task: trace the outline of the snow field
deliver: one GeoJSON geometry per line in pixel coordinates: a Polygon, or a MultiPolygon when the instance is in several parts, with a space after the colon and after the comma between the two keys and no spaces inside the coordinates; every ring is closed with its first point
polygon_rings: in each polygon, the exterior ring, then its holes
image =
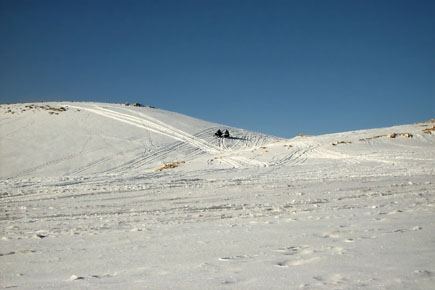
{"type": "Polygon", "coordinates": [[[73,103],[51,103],[44,109],[30,109],[22,105],[1,105],[0,182],[0,286],[4,288],[37,289],[226,289],[432,289],[435,282],[435,216],[434,205],[435,183],[435,137],[423,132],[433,124],[426,123],[309,137],[296,137],[288,140],[230,128],[234,139],[216,139],[212,135],[220,126],[173,113],[147,108],[134,108],[111,104],[73,103]],[[178,167],[157,172],[161,165],[184,160],[178,167]],[[394,133],[410,133],[413,137],[381,137],[394,133]],[[52,109],[61,106],[68,110],[60,112],[52,109]]]}

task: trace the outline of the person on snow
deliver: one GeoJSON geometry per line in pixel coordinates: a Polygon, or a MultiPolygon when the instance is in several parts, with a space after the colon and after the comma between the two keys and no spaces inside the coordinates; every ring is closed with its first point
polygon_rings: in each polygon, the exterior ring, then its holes
{"type": "Polygon", "coordinates": [[[215,136],[216,136],[220,138],[222,137],[222,132],[219,128],[218,130],[215,134],[215,136]]]}
{"type": "Polygon", "coordinates": [[[227,130],[225,130],[224,134],[224,138],[229,138],[230,136],[229,131],[227,130]]]}

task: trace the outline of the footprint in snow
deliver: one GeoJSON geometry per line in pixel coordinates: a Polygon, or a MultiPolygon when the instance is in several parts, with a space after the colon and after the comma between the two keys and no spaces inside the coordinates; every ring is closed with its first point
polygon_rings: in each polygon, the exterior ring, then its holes
{"type": "Polygon", "coordinates": [[[321,259],[321,257],[313,256],[309,257],[318,251],[314,250],[308,245],[302,246],[295,246],[279,248],[274,251],[279,252],[286,256],[291,256],[295,258],[282,261],[282,260],[275,263],[275,267],[283,267],[296,266],[308,264],[313,263],[321,259]]]}
{"type": "Polygon", "coordinates": [[[72,275],[67,281],[70,281],[83,280],[86,278],[81,276],[72,275]]]}
{"type": "Polygon", "coordinates": [[[341,255],[345,254],[345,249],[340,247],[328,247],[327,249],[331,252],[329,253],[341,255]]]}
{"type": "Polygon", "coordinates": [[[302,259],[298,259],[290,261],[285,262],[285,266],[280,266],[282,267],[286,267],[287,265],[294,266],[299,266],[313,263],[320,260],[322,258],[320,257],[311,257],[313,258],[302,259]]]}
{"type": "Polygon", "coordinates": [[[323,237],[326,238],[331,238],[336,239],[341,237],[341,232],[339,231],[334,231],[330,232],[327,232],[323,234],[323,237]]]}
{"type": "Polygon", "coordinates": [[[418,270],[414,271],[414,273],[415,274],[421,277],[426,278],[431,278],[435,276],[435,273],[428,270],[418,270]]]}
{"type": "Polygon", "coordinates": [[[415,226],[415,227],[408,229],[398,229],[393,231],[393,233],[402,233],[410,231],[418,231],[423,229],[423,228],[419,226],[415,226]]]}
{"type": "Polygon", "coordinates": [[[37,238],[43,239],[47,237],[48,237],[49,233],[48,235],[48,232],[44,231],[39,231],[35,233],[34,237],[37,238]]]}
{"type": "Polygon", "coordinates": [[[288,267],[287,262],[288,264],[288,261],[284,261],[282,262],[278,262],[274,265],[278,267],[283,267],[287,268],[288,267]]]}
{"type": "Polygon", "coordinates": [[[313,279],[320,282],[324,285],[327,285],[328,283],[339,284],[348,281],[347,279],[340,274],[335,273],[337,274],[332,274],[325,277],[323,276],[314,276],[313,279]]]}
{"type": "Polygon", "coordinates": [[[279,248],[274,251],[285,253],[283,254],[286,255],[293,255],[297,254],[302,255],[306,255],[315,253],[316,252],[309,247],[311,246],[291,246],[289,247],[279,248]]]}
{"type": "Polygon", "coordinates": [[[225,261],[238,260],[242,260],[252,258],[256,256],[254,255],[238,255],[236,256],[232,256],[222,257],[218,259],[221,261],[225,261]]]}
{"type": "Polygon", "coordinates": [[[95,279],[99,279],[112,277],[115,275],[109,274],[105,274],[103,275],[93,275],[85,277],[83,276],[72,275],[67,281],[76,281],[80,280],[95,279]]]}

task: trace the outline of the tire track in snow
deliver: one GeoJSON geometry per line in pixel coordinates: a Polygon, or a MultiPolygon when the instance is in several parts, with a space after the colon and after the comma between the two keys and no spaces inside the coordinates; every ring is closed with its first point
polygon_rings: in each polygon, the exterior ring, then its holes
{"type": "Polygon", "coordinates": [[[92,168],[93,167],[104,162],[109,161],[114,158],[111,156],[107,156],[109,157],[104,157],[97,160],[95,160],[75,170],[68,174],[71,175],[76,175],[85,171],[92,168]]]}
{"type": "Polygon", "coordinates": [[[359,164],[360,162],[354,157],[343,153],[337,152],[323,148],[318,148],[314,149],[313,152],[317,157],[329,159],[340,160],[348,164],[359,164]]]}
{"type": "Polygon", "coordinates": [[[130,160],[114,168],[112,168],[104,172],[117,172],[126,170],[130,168],[137,169],[148,163],[152,162],[159,159],[163,157],[169,153],[177,150],[185,144],[185,143],[178,141],[176,143],[172,144],[167,147],[161,147],[155,151],[151,151],[151,155],[147,155],[143,153],[138,154],[137,157],[130,160]]]}
{"type": "MultiPolygon", "coordinates": [[[[226,152],[233,149],[228,147],[225,143],[224,139],[219,138],[218,144],[217,146],[205,140],[198,137],[198,135],[202,135],[206,132],[210,132],[210,130],[215,130],[220,127],[214,127],[206,129],[194,135],[189,134],[185,132],[149,116],[139,112],[127,109],[122,109],[137,115],[139,115],[141,118],[136,117],[129,115],[106,109],[99,107],[101,109],[120,114],[130,116],[139,120],[147,119],[151,121],[159,124],[164,127],[174,131],[179,132],[183,135],[193,138],[199,141],[205,145],[211,147],[219,152],[226,152]]],[[[228,163],[230,162],[241,163],[237,165],[229,163],[237,168],[242,166],[244,164],[251,166],[260,167],[268,167],[267,163],[255,160],[250,159],[242,156],[235,156],[223,155],[224,161],[228,163]]],[[[256,135],[255,142],[260,142],[264,143],[265,139],[266,139],[264,135],[260,137],[256,135]]],[[[210,153],[214,154],[216,153],[205,150],[199,146],[196,146],[190,142],[187,143],[204,151],[210,153]]],[[[247,141],[251,138],[246,138],[247,141]]],[[[253,137],[251,136],[245,136],[248,137],[253,137]]]]}
{"type": "Polygon", "coordinates": [[[214,154],[219,152],[219,149],[209,144],[205,141],[201,139],[196,138],[188,133],[184,132],[153,118],[147,116],[143,118],[140,118],[103,108],[99,108],[99,110],[93,110],[94,112],[104,116],[134,125],[151,131],[183,142],[188,143],[195,147],[199,148],[206,152],[214,154]]]}
{"type": "MultiPolygon", "coordinates": [[[[207,153],[216,154],[221,152],[220,148],[216,147],[202,139],[197,138],[185,132],[175,128],[151,117],[143,115],[143,118],[140,118],[106,109],[100,107],[99,109],[103,111],[103,115],[140,127],[144,128],[151,131],[155,132],[191,145],[191,146],[196,147],[207,153]]],[[[232,166],[236,168],[242,167],[242,165],[235,161],[230,158],[226,158],[224,161],[232,166]]],[[[163,149],[165,154],[171,152],[163,149]]]]}
{"type": "MultiPolygon", "coordinates": [[[[148,130],[152,132],[166,136],[190,145],[208,153],[215,155],[223,152],[223,149],[213,145],[204,140],[162,122],[152,117],[141,114],[141,118],[100,107],[90,108],[75,106],[70,106],[72,107],[84,110],[106,117],[120,121],[134,126],[148,130]]],[[[224,162],[236,168],[244,167],[242,165],[259,166],[267,166],[267,164],[255,160],[251,160],[240,156],[236,157],[228,156],[222,156],[224,162]]]]}
{"type": "MultiPolygon", "coordinates": [[[[119,165],[104,171],[101,173],[108,173],[121,172],[133,167],[133,168],[138,169],[145,165],[157,160],[161,160],[163,157],[171,152],[176,152],[182,150],[186,151],[185,161],[194,159],[203,152],[199,148],[195,147],[191,149],[186,148],[189,144],[179,141],[177,141],[165,147],[157,147],[158,149],[154,151],[142,152],[132,159],[119,165]]],[[[195,134],[196,137],[209,133],[214,130],[213,128],[209,128],[195,134]]]]}
{"type": "Polygon", "coordinates": [[[52,166],[58,165],[60,163],[65,162],[80,156],[84,154],[92,153],[105,148],[105,146],[102,146],[85,151],[84,151],[73,153],[71,153],[65,156],[34,166],[20,171],[11,176],[7,176],[6,179],[10,179],[17,178],[20,176],[26,176],[32,174],[33,174],[39,170],[52,166]]]}
{"type": "MultiPolygon", "coordinates": [[[[204,151],[212,154],[216,154],[218,152],[225,152],[227,148],[226,145],[222,146],[216,146],[202,139],[178,129],[171,126],[156,119],[141,113],[139,113],[141,117],[149,120],[156,123],[160,124],[163,128],[167,128],[171,132],[177,132],[184,136],[199,142],[205,146],[211,147],[212,151],[204,150],[204,147],[199,146],[195,146],[192,142],[185,142],[204,151]]],[[[223,160],[236,168],[243,167],[243,164],[250,166],[263,167],[267,167],[268,165],[267,163],[254,160],[241,156],[228,156],[223,155],[223,160]]],[[[142,120],[141,118],[137,118],[135,119],[142,120]]],[[[135,113],[134,111],[128,110],[129,111],[135,113]]],[[[126,114],[118,113],[124,115],[126,114]]],[[[131,116],[130,114],[126,116],[131,116]]],[[[224,141],[221,142],[224,144],[224,141]]],[[[112,112],[114,111],[108,110],[112,112]]]]}
{"type": "Polygon", "coordinates": [[[380,157],[378,158],[366,156],[361,156],[351,155],[326,149],[324,148],[317,148],[315,151],[318,155],[323,157],[324,158],[335,159],[339,159],[346,163],[351,164],[358,164],[365,161],[366,162],[372,162],[388,164],[393,164],[396,162],[392,161],[383,159],[380,157]]]}
{"type": "Polygon", "coordinates": [[[285,164],[299,165],[305,163],[308,157],[307,156],[310,152],[314,150],[315,146],[309,146],[305,148],[298,148],[294,150],[289,154],[288,154],[271,164],[273,166],[281,166],[285,164]]]}

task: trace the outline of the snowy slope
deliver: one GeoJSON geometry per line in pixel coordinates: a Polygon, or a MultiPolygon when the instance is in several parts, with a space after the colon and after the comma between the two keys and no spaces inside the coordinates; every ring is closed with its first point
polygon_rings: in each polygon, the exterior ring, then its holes
{"type": "Polygon", "coordinates": [[[116,174],[149,171],[159,167],[165,162],[182,161],[189,162],[205,156],[210,159],[224,155],[219,163],[226,167],[263,166],[254,160],[248,160],[233,155],[231,151],[250,148],[271,142],[274,138],[238,129],[228,128],[238,138],[221,140],[213,137],[214,132],[219,128],[225,127],[166,111],[150,108],[108,104],[72,103],[46,103],[42,104],[1,105],[0,112],[2,136],[0,157],[8,166],[1,166],[0,177],[6,178],[20,176],[78,175],[98,173],[112,173],[116,174]],[[65,108],[65,111],[55,111],[60,108],[65,108]]]}
{"type": "Polygon", "coordinates": [[[0,203],[1,209],[0,284],[3,288],[36,289],[170,289],[361,289],[432,289],[435,282],[435,130],[433,122],[316,136],[300,136],[284,139],[224,126],[153,108],[96,103],[51,103],[0,105],[0,203]],[[212,136],[218,128],[229,129],[234,139],[218,139],[212,136]]]}

